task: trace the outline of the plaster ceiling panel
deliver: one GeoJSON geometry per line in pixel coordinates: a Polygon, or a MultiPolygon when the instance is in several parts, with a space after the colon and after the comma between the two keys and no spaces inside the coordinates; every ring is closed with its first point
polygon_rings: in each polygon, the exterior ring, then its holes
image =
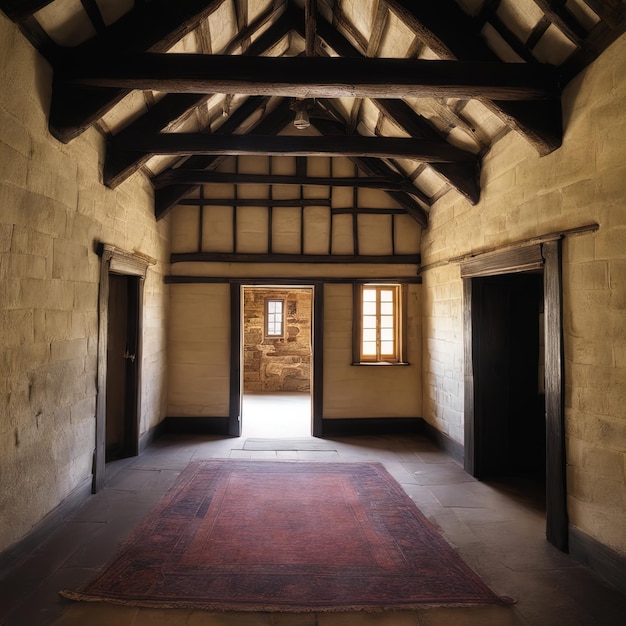
{"type": "Polygon", "coordinates": [[[432,197],[436,196],[441,191],[448,186],[445,180],[436,172],[430,167],[426,167],[421,171],[419,175],[415,180],[416,185],[428,196],[432,197]]]}
{"type": "Polygon", "coordinates": [[[402,58],[406,57],[415,37],[415,33],[399,19],[393,11],[389,11],[387,15],[387,25],[381,43],[377,52],[377,56],[383,58],[402,58]]]}
{"type": "Polygon", "coordinates": [[[525,42],[534,28],[544,15],[542,11],[533,0],[502,0],[499,5],[496,14],[511,31],[521,42],[525,42]]]}
{"type": "Polygon", "coordinates": [[[181,160],[180,157],[176,157],[163,155],[157,155],[150,158],[146,163],[144,167],[155,175],[159,174],[161,172],[170,167],[174,167],[177,162],[181,160]]]}
{"type": "Polygon", "coordinates": [[[134,8],[135,4],[134,0],[97,0],[97,4],[104,22],[107,26],[115,22],[128,12],[134,8]]]}
{"type": "Polygon", "coordinates": [[[394,241],[396,254],[405,254],[418,253],[420,250],[421,232],[421,228],[417,222],[411,217],[407,215],[395,215],[395,237],[394,241]]]}
{"type": "Polygon", "coordinates": [[[600,21],[598,15],[582,0],[567,0],[565,7],[574,15],[576,19],[582,26],[588,30],[590,30],[600,21]]]}
{"type": "Polygon", "coordinates": [[[95,36],[96,32],[92,24],[83,8],[80,0],[58,0],[49,4],[33,15],[55,43],[64,46],[75,46],[95,36]]]}
{"type": "Polygon", "coordinates": [[[373,19],[376,13],[377,6],[379,0],[341,0],[340,6],[345,16],[367,40],[371,34],[373,19]]]}
{"type": "Polygon", "coordinates": [[[200,45],[195,31],[191,31],[185,36],[173,45],[168,51],[171,53],[197,53],[201,51],[200,45]]]}
{"type": "Polygon", "coordinates": [[[247,3],[248,23],[250,24],[261,15],[271,7],[273,3],[272,0],[243,0],[247,3]]]}
{"type": "Polygon", "coordinates": [[[551,25],[538,42],[533,50],[533,54],[539,62],[552,64],[558,66],[564,62],[577,48],[573,42],[568,38],[556,26],[551,25]]]}
{"type": "Polygon", "coordinates": [[[101,118],[107,128],[111,130],[114,134],[142,115],[146,113],[147,109],[143,91],[134,90],[122,99],[116,106],[111,109],[101,118]]]}
{"type": "Polygon", "coordinates": [[[462,110],[462,116],[471,126],[480,130],[492,139],[502,132],[506,125],[500,118],[493,114],[478,100],[469,100],[462,110]]]}
{"type": "Polygon", "coordinates": [[[233,2],[223,2],[217,10],[213,12],[209,21],[209,28],[213,51],[220,51],[224,49],[236,34],[236,17],[233,2]]]}
{"type": "Polygon", "coordinates": [[[439,60],[441,57],[435,53],[432,49],[425,45],[421,50],[417,58],[424,60],[439,60]]]}
{"type": "Polygon", "coordinates": [[[509,63],[519,63],[524,61],[509,45],[501,36],[495,28],[487,22],[482,29],[481,33],[490,49],[492,50],[501,61],[509,63]]]}

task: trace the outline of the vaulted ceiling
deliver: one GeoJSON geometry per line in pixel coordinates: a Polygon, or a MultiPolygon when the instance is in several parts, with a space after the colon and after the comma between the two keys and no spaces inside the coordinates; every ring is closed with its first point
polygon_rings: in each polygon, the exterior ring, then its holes
{"type": "Polygon", "coordinates": [[[560,95],[564,86],[626,30],[626,9],[623,0],[373,0],[0,0],[0,6],[53,66],[54,77],[48,129],[60,142],[70,142],[94,125],[108,138],[102,183],[115,188],[140,169],[155,186],[155,215],[160,218],[203,185],[222,182],[370,187],[384,190],[399,208],[427,227],[429,208],[445,194],[456,193],[474,205],[480,198],[480,160],[503,135],[516,131],[543,156],[559,148],[563,136],[560,95]],[[313,177],[303,167],[294,174],[241,174],[216,170],[230,155],[346,156],[355,164],[355,177],[313,177]],[[295,116],[310,118],[310,127],[295,128],[295,116]]]}

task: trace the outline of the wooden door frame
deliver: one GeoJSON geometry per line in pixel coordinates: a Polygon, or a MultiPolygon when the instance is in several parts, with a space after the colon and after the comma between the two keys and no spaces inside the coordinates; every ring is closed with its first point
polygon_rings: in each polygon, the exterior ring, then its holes
{"type": "Polygon", "coordinates": [[[463,280],[464,326],[465,450],[465,471],[480,478],[480,451],[476,435],[479,417],[476,410],[476,380],[474,374],[472,291],[473,278],[542,269],[544,280],[545,381],[546,425],[546,538],[561,551],[568,551],[568,529],[564,403],[562,301],[561,238],[535,244],[477,255],[461,262],[461,276],[463,280]]]}
{"type": "Polygon", "coordinates": [[[104,486],[105,478],[106,448],[106,403],[107,369],[109,282],[110,273],[138,278],[136,305],[136,320],[127,322],[136,326],[137,346],[134,364],[136,374],[131,382],[131,392],[135,399],[133,403],[133,438],[132,447],[135,455],[139,454],[139,422],[141,415],[141,387],[143,340],[143,301],[144,285],[147,268],[154,261],[135,253],[126,252],[108,244],[98,243],[96,250],[101,259],[100,271],[97,370],[96,409],[96,426],[93,470],[92,493],[96,493],[104,486]]]}
{"type": "Polygon", "coordinates": [[[311,391],[312,413],[312,436],[321,437],[322,433],[323,403],[323,282],[315,282],[291,280],[286,285],[268,279],[256,281],[233,281],[230,285],[230,308],[231,314],[230,349],[230,377],[228,431],[229,436],[240,437],[242,432],[241,411],[241,402],[243,393],[242,384],[242,327],[243,323],[242,296],[244,286],[255,287],[274,286],[278,289],[284,289],[290,286],[297,288],[310,288],[312,292],[312,387],[311,391]]]}

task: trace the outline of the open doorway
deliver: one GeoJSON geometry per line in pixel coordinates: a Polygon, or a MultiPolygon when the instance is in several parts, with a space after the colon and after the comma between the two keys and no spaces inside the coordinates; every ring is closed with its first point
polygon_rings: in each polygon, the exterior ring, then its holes
{"type": "Polygon", "coordinates": [[[543,329],[544,320],[543,273],[539,272],[472,278],[473,348],[476,458],[475,475],[484,480],[493,480],[510,488],[536,506],[545,507],[546,445],[544,366],[545,355],[543,329]]]}
{"type": "Polygon", "coordinates": [[[313,287],[244,286],[243,291],[241,373],[242,381],[241,427],[243,437],[299,437],[310,436],[312,432],[312,406],[311,401],[313,364],[312,347],[313,287]]]}

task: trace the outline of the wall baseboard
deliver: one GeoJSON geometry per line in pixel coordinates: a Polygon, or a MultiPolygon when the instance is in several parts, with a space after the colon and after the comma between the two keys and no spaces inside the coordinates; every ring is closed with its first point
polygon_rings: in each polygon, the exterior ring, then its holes
{"type": "Polygon", "coordinates": [[[599,574],[609,583],[623,593],[626,593],[626,556],[622,555],[573,526],[569,526],[569,552],[571,556],[599,574]]]}
{"type": "Polygon", "coordinates": [[[353,418],[323,419],[322,426],[322,437],[329,436],[370,435],[379,434],[421,434],[423,419],[418,417],[402,418],[395,418],[353,418]]]}
{"type": "Polygon", "coordinates": [[[220,435],[229,436],[229,417],[183,417],[167,416],[163,423],[163,433],[190,434],[220,435]]]}
{"type": "Polygon", "coordinates": [[[446,452],[458,463],[463,467],[464,461],[464,446],[436,428],[424,420],[422,420],[422,433],[437,446],[446,452]]]}
{"type": "Polygon", "coordinates": [[[138,453],[141,454],[155,441],[165,432],[165,421],[163,420],[145,432],[139,437],[138,453]]]}
{"type": "Polygon", "coordinates": [[[89,476],[85,479],[50,512],[32,528],[30,532],[11,546],[0,553],[0,579],[4,578],[10,571],[14,569],[40,545],[49,538],[52,534],[66,519],[70,517],[80,508],[91,493],[93,477],[89,476]]]}

